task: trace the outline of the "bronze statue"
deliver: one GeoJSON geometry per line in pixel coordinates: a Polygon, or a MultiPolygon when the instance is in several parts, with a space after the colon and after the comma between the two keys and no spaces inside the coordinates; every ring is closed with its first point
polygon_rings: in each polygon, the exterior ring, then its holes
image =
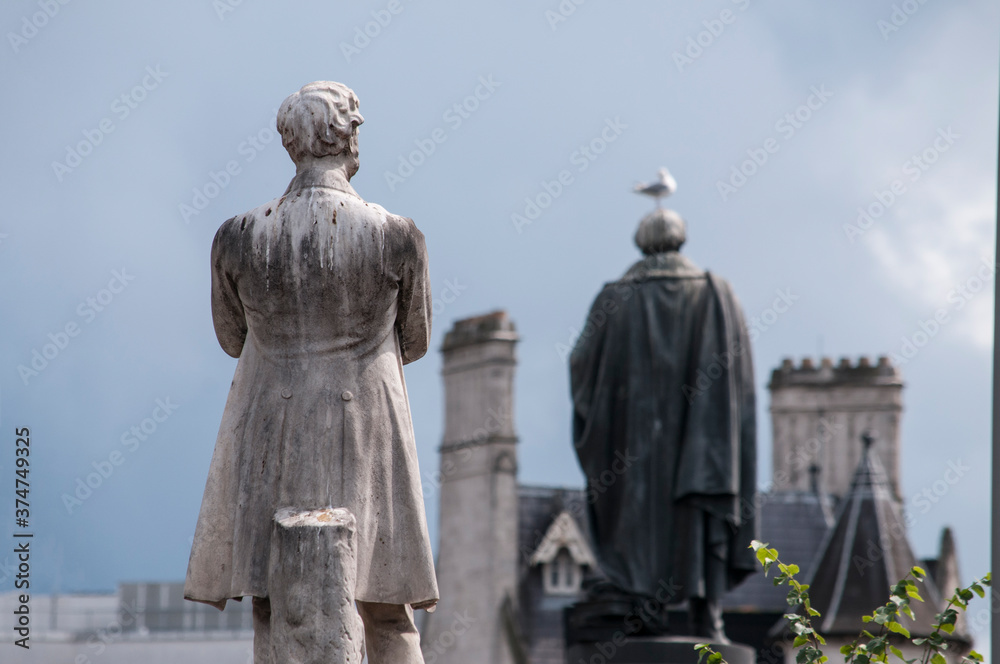
{"type": "MultiPolygon", "coordinates": [[[[719,600],[726,591],[755,569],[756,563],[748,544],[756,535],[755,503],[756,463],[755,395],[748,333],[740,306],[727,281],[699,268],[678,251],[686,238],[685,223],[676,213],[659,208],[641,222],[635,241],[646,256],[598,294],[570,358],[574,441],[580,464],[587,478],[589,516],[600,567],[614,592],[639,599],[663,596],[662,588],[671,588],[671,603],[688,600],[693,635],[725,643],[719,600]]],[[[645,624],[646,632],[663,633],[664,609],[657,624],[645,624]]],[[[659,188],[650,195],[665,195],[659,188]]]]}

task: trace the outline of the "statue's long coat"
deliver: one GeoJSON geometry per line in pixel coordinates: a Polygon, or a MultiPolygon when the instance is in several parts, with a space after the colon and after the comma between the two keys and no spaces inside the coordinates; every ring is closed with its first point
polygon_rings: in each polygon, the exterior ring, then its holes
{"type": "Polygon", "coordinates": [[[212,312],[218,340],[226,353],[239,358],[212,459],[190,559],[184,596],[223,607],[227,598],[267,596],[273,515],[278,508],[346,507],[357,517],[357,600],[429,607],[438,598],[403,367],[426,352],[430,331],[431,298],[424,237],[412,222],[336,188],[313,186],[285,196],[222,224],[212,246],[212,312]]]}
{"type": "Polygon", "coordinates": [[[663,587],[675,593],[675,599],[710,594],[712,585],[724,591],[756,568],[753,552],[747,548],[756,533],[756,441],[753,373],[748,335],[741,309],[727,282],[701,270],[675,251],[651,256],[636,264],[621,280],[606,285],[598,295],[570,358],[576,451],[587,480],[590,518],[602,571],[621,589],[652,597],[663,587]],[[705,579],[706,558],[714,554],[725,557],[725,579],[705,579]]]}

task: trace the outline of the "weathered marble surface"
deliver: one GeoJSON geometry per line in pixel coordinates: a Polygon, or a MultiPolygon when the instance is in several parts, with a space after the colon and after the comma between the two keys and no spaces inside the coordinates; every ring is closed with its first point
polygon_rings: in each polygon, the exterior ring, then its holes
{"type": "Polygon", "coordinates": [[[349,511],[342,509],[299,511],[285,508],[275,515],[275,536],[270,575],[272,619],[270,623],[269,646],[270,662],[294,664],[359,664],[362,659],[364,632],[361,619],[355,607],[354,589],[356,582],[356,520],[349,511]]]}
{"type": "Polygon", "coordinates": [[[276,124],[297,171],[283,195],[223,223],[214,239],[211,255],[213,321],[220,346],[239,360],[220,427],[194,539],[185,587],[186,598],[223,607],[227,599],[253,595],[265,615],[265,599],[280,591],[269,576],[274,563],[273,518],[277,509],[346,508],[356,519],[356,584],[352,591],[358,602],[398,607],[391,611],[367,611],[373,625],[398,624],[407,644],[413,639],[407,611],[434,606],[438,597],[403,366],[425,355],[431,331],[431,298],[425,238],[412,221],[363,200],[348,183],[358,169],[358,127],[363,121],[354,92],[338,83],[316,81],[290,96],[280,107],[276,124]]]}

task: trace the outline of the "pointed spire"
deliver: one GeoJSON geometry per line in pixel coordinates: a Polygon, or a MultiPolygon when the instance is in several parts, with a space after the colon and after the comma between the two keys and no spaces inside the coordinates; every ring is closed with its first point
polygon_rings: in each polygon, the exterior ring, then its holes
{"type": "MultiPolygon", "coordinates": [[[[907,539],[905,522],[899,504],[894,499],[886,473],[874,449],[875,436],[866,431],[861,438],[864,450],[849,491],[840,504],[835,523],[820,549],[810,586],[812,604],[822,615],[817,629],[825,635],[856,635],[863,624],[860,619],[888,600],[890,587],[906,575],[917,563],[907,539]]],[[[941,607],[940,597],[932,580],[928,580],[920,590],[927,603],[915,602],[912,606],[916,620],[906,625],[914,635],[926,635],[931,632],[934,615],[941,607]]]]}
{"type": "MultiPolygon", "coordinates": [[[[950,597],[959,587],[963,585],[959,569],[957,552],[953,534],[951,528],[946,526],[942,529],[937,560],[928,561],[927,568],[940,590],[943,597],[950,597]]],[[[967,632],[966,612],[959,612],[955,628],[957,633],[963,634],[967,632]]]]}
{"type": "Polygon", "coordinates": [[[867,430],[862,433],[861,440],[864,448],[864,452],[867,454],[871,449],[872,446],[876,439],[876,436],[874,432],[870,430],[867,430]]]}

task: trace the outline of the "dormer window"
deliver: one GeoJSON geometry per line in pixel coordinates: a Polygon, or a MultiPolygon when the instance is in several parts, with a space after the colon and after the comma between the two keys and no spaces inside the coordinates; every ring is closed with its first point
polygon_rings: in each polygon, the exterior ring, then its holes
{"type": "Polygon", "coordinates": [[[572,515],[564,511],[552,523],[531,559],[531,565],[541,565],[544,592],[548,595],[576,595],[580,592],[584,573],[586,567],[596,567],[596,561],[588,543],[572,515]]]}
{"type": "Polygon", "coordinates": [[[544,573],[546,578],[545,589],[546,594],[562,595],[566,594],[573,595],[579,593],[583,569],[574,560],[568,549],[564,548],[560,549],[554,560],[544,565],[544,573]]]}

